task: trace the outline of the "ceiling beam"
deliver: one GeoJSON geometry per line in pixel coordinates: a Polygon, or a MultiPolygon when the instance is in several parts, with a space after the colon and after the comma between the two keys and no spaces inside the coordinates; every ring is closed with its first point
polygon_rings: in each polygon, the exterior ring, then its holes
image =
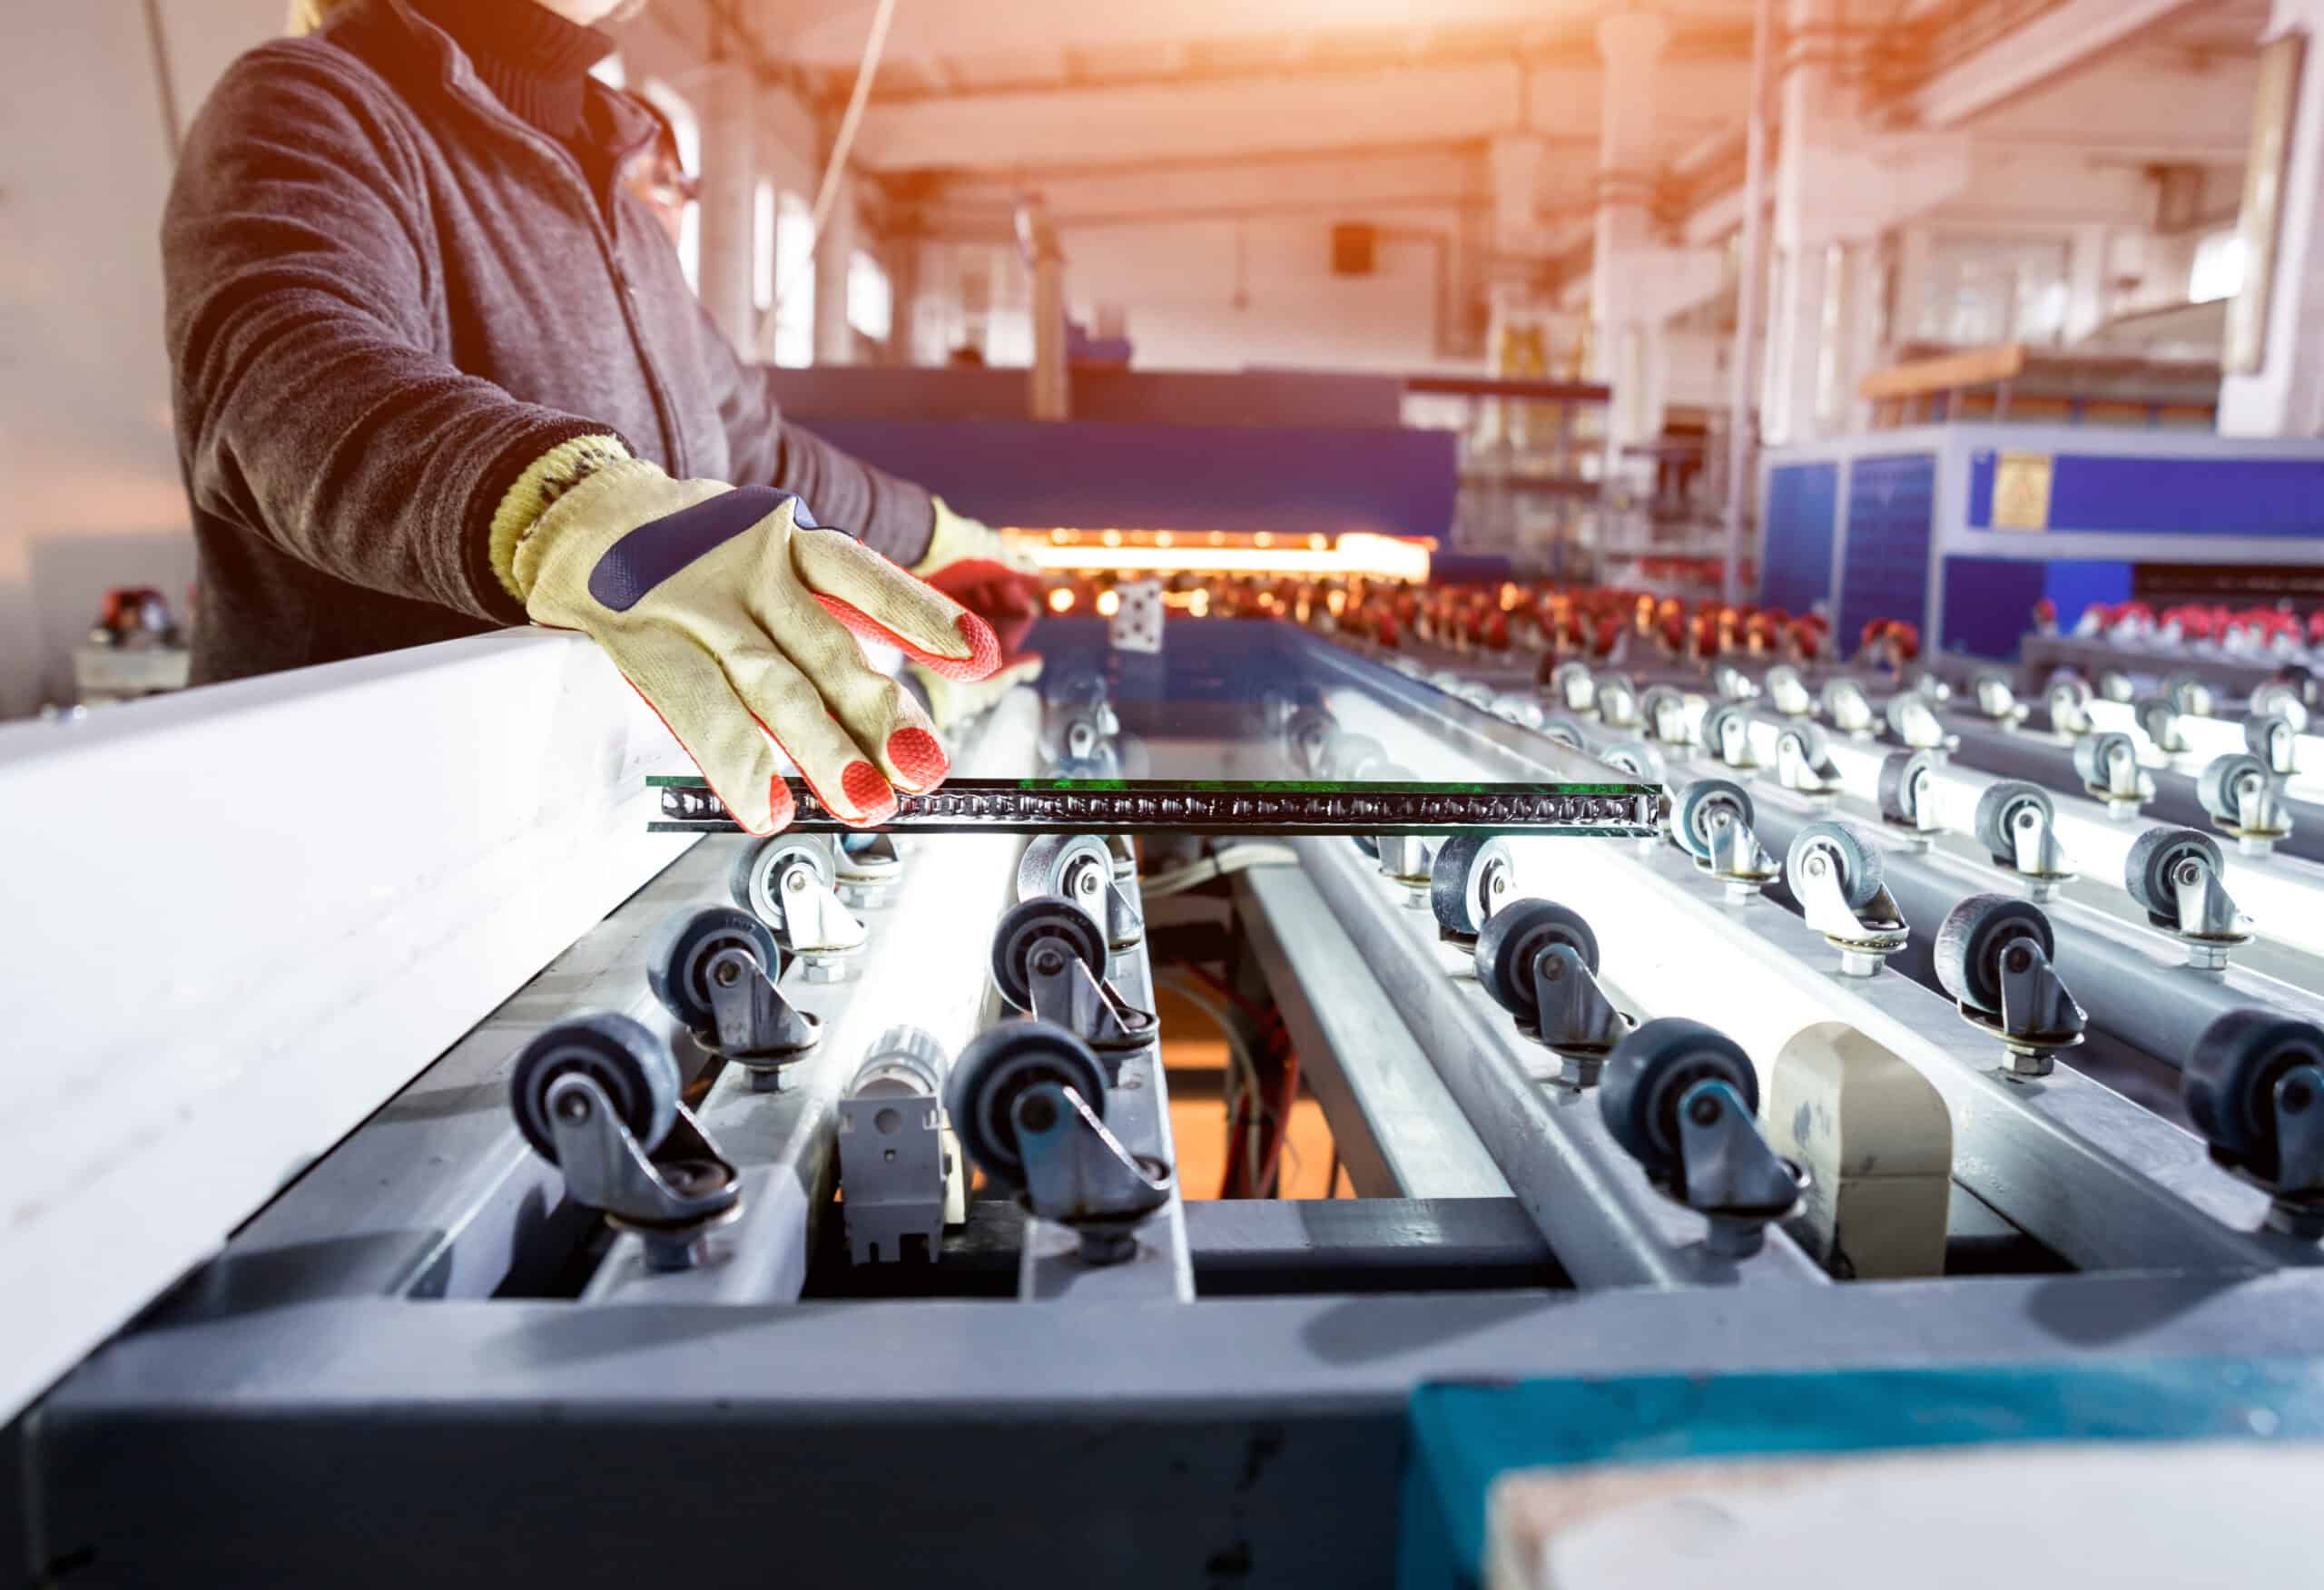
{"type": "Polygon", "coordinates": [[[1957,126],[2087,62],[2142,32],[2189,9],[2195,0],[2065,0],[1918,85],[1897,106],[1913,124],[1940,130],[1957,126]]]}

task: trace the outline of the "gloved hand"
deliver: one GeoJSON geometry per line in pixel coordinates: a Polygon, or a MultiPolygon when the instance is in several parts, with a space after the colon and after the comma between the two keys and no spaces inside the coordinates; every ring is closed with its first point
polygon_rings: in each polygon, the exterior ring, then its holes
{"type": "Polygon", "coordinates": [[[850,824],[877,823],[895,810],[894,786],[917,792],[936,787],[950,768],[931,721],[897,681],[868,666],[851,631],[898,647],[931,676],[949,682],[984,679],[1000,663],[999,644],[985,623],[842,532],[814,526],[796,497],[769,488],[671,479],[652,464],[625,458],[601,466],[557,496],[511,548],[502,572],[536,623],[588,633],[664,720],[740,825],[756,834],[779,830],[793,815],[776,751],[787,754],[826,807],[850,824]]]}
{"type": "Polygon", "coordinates": [[[990,707],[1011,688],[1038,680],[1043,667],[1040,655],[1020,650],[1041,608],[1038,566],[989,526],[954,512],[940,498],[934,501],[935,523],[928,549],[911,572],[987,623],[1000,649],[997,671],[975,682],[944,677],[916,662],[911,668],[937,728],[945,729],[990,707]]]}

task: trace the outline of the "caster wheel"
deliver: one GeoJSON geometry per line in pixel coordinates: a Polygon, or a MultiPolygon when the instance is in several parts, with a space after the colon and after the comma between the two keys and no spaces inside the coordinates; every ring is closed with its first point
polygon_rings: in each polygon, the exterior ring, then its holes
{"type": "Polygon", "coordinates": [[[2234,821],[2239,815],[2238,791],[2255,781],[2263,786],[2274,777],[2265,762],[2249,753],[2229,752],[2216,758],[2207,764],[2198,778],[2198,799],[2207,813],[2222,821],[2234,821]]]}
{"type": "Polygon", "coordinates": [[[1907,692],[1890,699],[1884,710],[1883,717],[1892,736],[1900,741],[1906,741],[1908,715],[1915,705],[1934,710],[1934,704],[1929,699],[1915,692],[1907,692]]]}
{"type": "Polygon", "coordinates": [[[2054,807],[2050,796],[2041,787],[2023,780],[2001,780],[1988,787],[1979,798],[1973,823],[1974,834],[1997,863],[2007,866],[2015,854],[2012,838],[2017,822],[2028,809],[2038,810],[2045,820],[2053,820],[2054,807]]]}
{"type": "Polygon", "coordinates": [[[1880,852],[1866,834],[1851,825],[1835,821],[1817,821],[1799,829],[1787,853],[1785,874],[1797,886],[1804,869],[1820,850],[1837,869],[1837,882],[1849,909],[1860,911],[1871,903],[1881,888],[1884,874],[1880,852]]]}
{"type": "Polygon", "coordinates": [[[777,940],[763,922],[747,911],[727,907],[714,907],[676,914],[665,921],[645,947],[649,989],[673,1017],[689,1031],[704,1032],[716,1025],[709,982],[709,964],[721,951],[738,947],[753,958],[769,980],[779,979],[783,964],[777,940]]]}
{"type": "Polygon", "coordinates": [[[2093,689],[2089,682],[2078,674],[2065,673],[2053,678],[2045,689],[2045,699],[2049,704],[2053,724],[2061,706],[2073,710],[2086,708],[2093,699],[2093,689]]]}
{"type": "Polygon", "coordinates": [[[1487,920],[1479,934],[1474,957],[1479,980],[1496,1003],[1526,1023],[1537,1022],[1540,1015],[1531,968],[1542,951],[1554,943],[1572,948],[1594,975],[1600,964],[1599,945],[1587,921],[1570,908],[1541,899],[1522,899],[1508,905],[1487,920]]]}
{"type": "Polygon", "coordinates": [[[2209,1141],[2215,1155],[2268,1176],[2278,1165],[2272,1090],[2284,1073],[2295,1065],[2324,1064],[2324,1031],[2312,1023],[2260,1007],[2230,1011],[2212,1023],[2199,1040],[2181,1074],[2182,1101],[2194,1125],[2209,1141]]]}
{"type": "Polygon", "coordinates": [[[1359,851],[1376,864],[1378,860],[1378,839],[1374,836],[1365,834],[1351,835],[1351,841],[1359,851]]]}
{"type": "Polygon", "coordinates": [[[1771,699],[1780,695],[1805,694],[1804,683],[1796,669],[1787,664],[1777,664],[1767,670],[1762,680],[1763,688],[1771,699]]]}
{"type": "Polygon", "coordinates": [[[510,1077],[512,1114],[529,1145],[553,1164],[558,1157],[547,1104],[551,1087],[562,1076],[586,1074],[602,1088],[633,1137],[649,1153],[661,1143],[675,1122],[681,1086],[677,1065],[667,1046],[646,1026],[625,1015],[603,1011],[568,1019],[538,1034],[520,1051],[510,1077]]]}
{"type": "Polygon", "coordinates": [[[1582,726],[1568,713],[1561,712],[1546,714],[1537,731],[1546,738],[1586,753],[1590,751],[1588,737],[1582,726]]]}
{"type": "Polygon", "coordinates": [[[1013,1114],[1015,1101],[1033,1087],[1047,1082],[1072,1088],[1094,1114],[1103,1117],[1106,1103],[1105,1072],[1093,1052],[1075,1035],[1055,1024],[1038,1020],[1009,1020],[988,1029],[963,1048],[946,1082],[946,1110],[967,1153],[993,1181],[1015,1187],[1023,1183],[1023,1163],[1018,1150],[1013,1114]]]}
{"type": "Polygon", "coordinates": [[[1595,753],[1601,761],[1643,782],[1660,784],[1665,778],[1665,767],[1661,757],[1645,741],[1626,740],[1612,741],[1600,746],[1595,753]]]}
{"type": "Polygon", "coordinates": [[[1595,684],[1596,705],[1601,721],[1614,726],[1635,717],[1638,693],[1634,682],[1625,673],[1605,673],[1598,676],[1595,684]]]}
{"type": "Polygon", "coordinates": [[[1029,967],[1033,952],[1045,941],[1059,940],[1097,977],[1104,977],[1108,953],[1102,932],[1087,912],[1060,896],[1042,896],[1022,901],[1001,916],[992,938],[991,967],[997,986],[1012,1009],[1030,1010],[1029,967]]]}
{"type": "Polygon", "coordinates": [[[2289,721],[2295,733],[2305,732],[2309,721],[2308,706],[2297,685],[2278,680],[2262,682],[2253,691],[2249,705],[2249,714],[2253,717],[2279,716],[2289,721]]]}
{"type": "Polygon", "coordinates": [[[1755,809],[1748,794],[1737,782],[1714,778],[1693,780],[1680,793],[1673,821],[1673,831],[1682,848],[1697,860],[1708,860],[1718,820],[1722,816],[1749,827],[1755,820],[1755,809]]]}
{"type": "Polygon", "coordinates": [[[1680,692],[1671,686],[1659,684],[1649,687],[1639,698],[1639,712],[1643,731],[1649,738],[1659,739],[1665,738],[1659,733],[1659,725],[1665,714],[1677,713],[1682,709],[1684,698],[1680,692]]]}
{"type": "Polygon", "coordinates": [[[2073,753],[2073,761],[2077,774],[2086,786],[2105,786],[2108,781],[2108,769],[2118,751],[2135,763],[2135,743],[2128,734],[2119,731],[2100,731],[2083,737],[2076,742],[2073,753]]]}
{"type": "Polygon", "coordinates": [[[2134,703],[2134,720],[2142,731],[2159,746],[2167,751],[2174,750],[2180,744],[2176,725],[2177,711],[2170,701],[2162,697],[2146,697],[2134,703]]]}
{"type": "Polygon", "coordinates": [[[1315,776],[1321,765],[1321,757],[1336,728],[1329,714],[1321,708],[1311,704],[1300,707],[1292,713],[1284,731],[1284,743],[1294,767],[1307,776],[1315,776]]]}
{"type": "Polygon", "coordinates": [[[2165,677],[2159,686],[2160,693],[2181,714],[2191,716],[2209,716],[2212,705],[2211,690],[2195,674],[2176,672],[2165,677]]]}
{"type": "Polygon", "coordinates": [[[1877,805],[1884,818],[1902,824],[1916,821],[1915,801],[1927,799],[1925,786],[1919,781],[1935,768],[1934,759],[1925,751],[1899,751],[1889,752],[1884,759],[1878,775],[1877,805]]]}
{"type": "Polygon", "coordinates": [[[1813,723],[1795,722],[1787,725],[1780,731],[1777,741],[1778,752],[1787,744],[1792,745],[1802,761],[1811,767],[1820,764],[1828,756],[1828,744],[1821,729],[1813,723]]]}
{"type": "Polygon", "coordinates": [[[2009,944],[2020,938],[2033,937],[2047,958],[2055,951],[2054,933],[2045,913],[2030,902],[2013,896],[1991,893],[1970,896],[1957,904],[1941,924],[1934,948],[1934,967],[1941,986],[1955,999],[1991,1016],[2001,1012],[2000,957],[2009,944]]]}
{"type": "Polygon", "coordinates": [[[749,911],[769,928],[781,932],[784,922],[780,883],[783,873],[794,864],[803,863],[812,868],[817,878],[826,888],[835,886],[836,864],[832,846],[820,835],[779,834],[752,845],[738,856],[730,872],[730,890],[735,904],[749,911]]]}
{"type": "Polygon", "coordinates": [[[2171,873],[2187,859],[2198,859],[2217,876],[2224,867],[2221,849],[2210,836],[2193,829],[2158,827],[2143,831],[2130,849],[2125,864],[2123,885],[2130,897],[2162,925],[2178,926],[2178,908],[2171,873]]]}
{"type": "Polygon", "coordinates": [[[1339,736],[1324,754],[1324,770],[1329,777],[1345,781],[1358,781],[1380,777],[1377,770],[1390,761],[1384,749],[1377,740],[1366,735],[1349,734],[1339,736]]]}
{"type": "Polygon", "coordinates": [[[1834,678],[1827,682],[1818,693],[1818,701],[1827,717],[1836,721],[1859,707],[1868,707],[1861,687],[1856,681],[1842,678],[1834,678]]]}
{"type": "Polygon", "coordinates": [[[2288,760],[2295,731],[2288,719],[2273,715],[2249,717],[2244,723],[2244,736],[2248,751],[2264,763],[2272,772],[2280,761],[2288,760]]]}
{"type": "Polygon", "coordinates": [[[1612,1137],[1656,1179],[1669,1179],[1681,1173],[1678,1109],[1686,1090],[1702,1081],[1717,1079],[1729,1084],[1755,1116],[1758,1106],[1758,1083],[1748,1055],[1729,1038],[1704,1024],[1682,1018],[1663,1018],[1644,1024],[1625,1036],[1609,1055],[1599,1092],[1601,1115],[1612,1137]]]}
{"type": "Polygon", "coordinates": [[[1051,833],[1034,837],[1020,857],[1015,892],[1019,901],[1052,895],[1078,898],[1072,885],[1091,869],[1101,880],[1111,880],[1112,853],[1103,838],[1090,834],[1067,835],[1051,833]]]}
{"type": "Polygon", "coordinates": [[[1747,710],[1738,704],[1729,703],[1712,708],[1702,719],[1699,731],[1701,747],[1708,755],[1723,761],[1728,722],[1745,713],[1747,710]]]}
{"type": "Polygon", "coordinates": [[[1431,903],[1437,924],[1446,932],[1465,937],[1478,935],[1487,922],[1511,898],[1513,857],[1504,839],[1468,831],[1445,839],[1438,848],[1432,862],[1431,903]]]}

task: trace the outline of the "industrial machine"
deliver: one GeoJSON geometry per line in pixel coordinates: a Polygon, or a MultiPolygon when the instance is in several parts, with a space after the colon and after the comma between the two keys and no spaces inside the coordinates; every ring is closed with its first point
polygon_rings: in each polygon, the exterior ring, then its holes
{"type": "Polygon", "coordinates": [[[460,1584],[568,1575],[980,1583],[1476,1582],[1487,1572],[1489,1489],[1509,1467],[1696,1450],[1705,1420],[1654,1387],[1789,1388],[1794,1409],[1876,1383],[1847,1445],[1887,1450],[1970,1439],[2313,1438],[2324,1420],[2304,1382],[2235,1367],[2309,1350],[2324,1317],[2324,998],[2318,864],[2298,852],[2305,728],[2261,733],[2192,772],[2201,821],[2159,808],[2188,757],[2068,689],[2038,725],[2008,689],[1869,664],[1635,655],[1550,670],[1344,621],[1365,598],[1326,580],[1302,601],[1228,591],[1173,605],[1157,645],[1123,646],[1080,611],[1043,624],[1047,674],[956,734],[955,784],[882,833],[735,834],[597,653],[568,636],[498,635],[0,733],[0,811],[15,835],[7,997],[25,1093],[0,1134],[12,1212],[0,1233],[1,1543],[53,1582],[460,1584]],[[1191,1196],[1173,1135],[1163,985],[1193,986],[1221,1014],[1245,1125],[1265,1134],[1305,1081],[1357,1196],[1316,1202],[1191,1196]],[[289,735],[345,748],[333,790],[285,788],[268,756],[289,735]],[[2142,1401],[2155,1359],[2224,1360],[2142,1401]]]}

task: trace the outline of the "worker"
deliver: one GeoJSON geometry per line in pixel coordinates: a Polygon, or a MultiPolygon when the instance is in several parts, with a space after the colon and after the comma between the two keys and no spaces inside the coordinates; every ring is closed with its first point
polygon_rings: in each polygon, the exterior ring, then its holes
{"type": "MultiPolygon", "coordinates": [[[[332,661],[529,622],[587,633],[657,712],[744,829],[771,833],[793,815],[779,751],[842,820],[873,824],[950,769],[937,728],[1039,664],[1003,665],[1002,637],[946,591],[985,596],[1014,579],[1002,538],[915,486],[861,463],[780,418],[760,369],[743,363],[692,294],[663,227],[619,179],[659,130],[644,108],[588,74],[613,45],[596,27],[622,0],[294,0],[291,37],[258,47],[231,64],[188,132],[164,220],[162,241],[178,440],[193,515],[202,601],[193,653],[197,682],[332,661]],[[900,648],[927,704],[865,660],[856,634],[900,648]]],[[[1021,635],[1022,593],[996,605],[1021,635]]]]}

